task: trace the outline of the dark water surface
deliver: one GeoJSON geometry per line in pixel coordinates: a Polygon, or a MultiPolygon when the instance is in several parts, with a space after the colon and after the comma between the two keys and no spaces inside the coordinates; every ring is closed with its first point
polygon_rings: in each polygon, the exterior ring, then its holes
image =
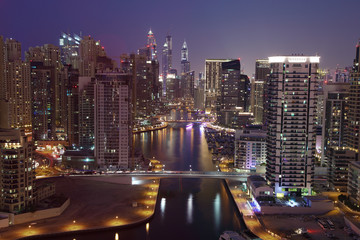
{"type": "MultiPolygon", "coordinates": [[[[239,232],[243,224],[241,217],[239,216],[232,200],[229,196],[223,181],[218,179],[162,179],[161,182],[155,215],[148,223],[148,231],[145,223],[125,230],[109,230],[90,233],[76,234],[69,236],[58,237],[53,239],[69,239],[83,240],[87,239],[92,240],[128,239],[141,240],[145,239],[158,240],[164,239],[175,240],[192,240],[219,239],[220,234],[226,230],[233,230],[239,232]]],[[[195,171],[212,171],[216,169],[215,165],[211,159],[211,154],[208,149],[204,134],[204,130],[201,124],[182,124],[174,124],[165,129],[153,132],[139,134],[134,137],[135,145],[142,150],[145,156],[150,158],[154,157],[162,162],[165,166],[165,170],[189,170],[190,166],[195,171]]]]}

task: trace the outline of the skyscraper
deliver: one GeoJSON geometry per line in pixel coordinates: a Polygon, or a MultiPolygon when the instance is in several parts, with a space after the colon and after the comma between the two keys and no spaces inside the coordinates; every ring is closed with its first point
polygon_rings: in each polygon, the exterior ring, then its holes
{"type": "Polygon", "coordinates": [[[92,37],[88,36],[85,36],[80,42],[80,63],[79,70],[80,76],[86,76],[93,77],[95,76],[96,64],[97,57],[99,54],[99,48],[101,48],[100,43],[99,41],[95,41],[92,37]]]}
{"type": "Polygon", "coordinates": [[[266,176],[273,186],[277,196],[288,195],[306,195],[311,194],[311,190],[313,179],[314,168],[315,140],[315,116],[316,98],[318,73],[317,73],[320,57],[316,56],[277,56],[275,57],[269,57],[270,68],[271,70],[268,87],[268,106],[269,106],[267,118],[268,123],[267,132],[267,157],[266,176]]]}
{"type": "Polygon", "coordinates": [[[163,46],[162,55],[162,77],[163,81],[162,88],[162,96],[165,96],[166,94],[166,78],[168,74],[172,68],[172,38],[169,34],[168,36],[167,34],[165,42],[163,46]]]}
{"type": "Polygon", "coordinates": [[[350,87],[348,104],[349,110],[348,114],[347,141],[347,145],[350,150],[355,151],[359,155],[360,143],[360,40],[356,47],[356,53],[355,58],[353,64],[353,68],[350,74],[350,87]]]}
{"type": "Polygon", "coordinates": [[[6,89],[5,96],[9,103],[9,123],[11,128],[25,128],[25,134],[31,133],[31,129],[32,125],[31,120],[31,89],[30,72],[30,68],[29,64],[21,60],[21,43],[13,39],[6,39],[5,44],[5,83],[6,89]]]}
{"type": "Polygon", "coordinates": [[[181,53],[181,74],[182,74],[186,73],[190,71],[190,65],[188,53],[188,49],[186,41],[185,40],[182,46],[181,53]]]}
{"type": "Polygon", "coordinates": [[[32,100],[33,116],[33,131],[35,140],[55,139],[64,140],[66,136],[65,135],[64,130],[67,123],[67,107],[66,86],[67,82],[63,70],[63,66],[61,62],[60,48],[51,44],[46,44],[39,47],[30,47],[28,51],[25,54],[27,62],[31,65],[32,100]]]}
{"type": "Polygon", "coordinates": [[[6,90],[7,88],[5,78],[5,47],[4,43],[3,38],[4,37],[0,36],[0,86],[2,86],[0,89],[0,100],[5,99],[6,99],[6,90]]]}
{"type": "Polygon", "coordinates": [[[36,198],[35,191],[35,165],[32,156],[32,145],[25,133],[23,129],[0,129],[0,183],[1,193],[0,208],[8,212],[19,212],[25,210],[35,203],[36,198]]]}
{"type": "Polygon", "coordinates": [[[348,112],[346,102],[348,100],[349,90],[349,83],[329,83],[323,86],[324,108],[322,120],[321,124],[322,128],[322,144],[321,151],[322,155],[321,160],[322,165],[327,163],[326,157],[328,148],[333,147],[341,147],[345,146],[346,120],[348,112]]]}
{"type": "Polygon", "coordinates": [[[150,52],[150,60],[157,60],[157,51],[156,47],[157,47],[156,41],[153,33],[150,28],[148,34],[147,47],[149,48],[150,52]]]}
{"type": "Polygon", "coordinates": [[[245,124],[244,119],[243,113],[248,112],[250,104],[250,85],[249,78],[245,75],[241,74],[240,60],[232,60],[234,61],[223,62],[221,66],[221,71],[220,94],[218,97],[217,104],[217,121],[220,125],[237,128],[245,124]]]}
{"type": "Polygon", "coordinates": [[[206,68],[205,77],[205,108],[209,111],[215,111],[216,109],[216,103],[220,94],[220,86],[222,74],[222,63],[225,62],[233,61],[235,59],[206,59],[205,64],[205,70],[206,68]]]}
{"type": "Polygon", "coordinates": [[[16,213],[25,210],[29,210],[29,207],[35,203],[36,198],[35,189],[35,165],[32,157],[33,147],[30,141],[29,142],[30,137],[25,135],[24,129],[11,129],[7,118],[9,107],[8,102],[0,100],[0,111],[2,115],[0,118],[0,185],[1,192],[0,203],[0,209],[4,211],[16,213]]]}
{"type": "Polygon", "coordinates": [[[265,97],[264,95],[267,78],[270,72],[270,68],[269,63],[267,59],[258,59],[256,60],[255,71],[255,79],[252,81],[251,86],[251,93],[252,91],[251,98],[252,98],[251,103],[251,111],[253,112],[254,116],[255,123],[259,124],[263,124],[264,122],[264,112],[265,108],[264,107],[265,97]]]}
{"type": "Polygon", "coordinates": [[[163,76],[166,76],[170,69],[172,69],[172,37],[169,35],[167,35],[163,46],[162,57],[162,72],[163,76]]]}
{"type": "Polygon", "coordinates": [[[157,47],[156,40],[154,36],[154,34],[151,29],[150,29],[147,36],[147,43],[145,47],[138,50],[138,54],[147,56],[148,59],[146,60],[157,60],[157,47]]]}
{"type": "Polygon", "coordinates": [[[95,78],[87,77],[79,77],[79,142],[80,148],[85,149],[94,149],[95,139],[95,119],[94,115],[95,109],[95,78]]]}
{"type": "Polygon", "coordinates": [[[68,33],[66,33],[62,32],[60,37],[59,40],[59,44],[61,48],[61,60],[64,65],[67,64],[71,64],[74,68],[79,69],[80,51],[79,53],[80,41],[82,40],[81,35],[73,34],[73,36],[72,36],[68,33]]]}
{"type": "Polygon", "coordinates": [[[131,75],[119,73],[104,73],[96,75],[95,92],[95,154],[98,164],[101,168],[126,169],[130,167],[129,157],[130,151],[130,144],[132,128],[131,115],[131,75]]]}

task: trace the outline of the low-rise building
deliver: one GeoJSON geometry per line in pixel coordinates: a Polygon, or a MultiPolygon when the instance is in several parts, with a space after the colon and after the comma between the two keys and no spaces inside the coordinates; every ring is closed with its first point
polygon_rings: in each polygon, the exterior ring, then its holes
{"type": "Polygon", "coordinates": [[[93,151],[89,150],[67,150],[62,156],[62,163],[68,168],[72,168],[78,170],[93,170],[97,169],[97,164],[95,160],[94,153],[93,151]]]}
{"type": "Polygon", "coordinates": [[[251,197],[256,199],[258,197],[272,197],[273,195],[273,190],[268,184],[267,186],[266,180],[262,177],[258,175],[252,175],[247,178],[247,186],[251,197]]]}
{"type": "Polygon", "coordinates": [[[41,201],[42,200],[52,196],[55,195],[56,191],[55,182],[42,181],[41,183],[37,181],[36,183],[37,191],[37,202],[41,201]]]}

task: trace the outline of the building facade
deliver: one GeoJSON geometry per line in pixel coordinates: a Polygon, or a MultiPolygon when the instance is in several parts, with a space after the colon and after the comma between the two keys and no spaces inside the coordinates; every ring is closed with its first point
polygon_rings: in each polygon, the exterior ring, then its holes
{"type": "Polygon", "coordinates": [[[270,73],[270,65],[268,60],[266,59],[258,59],[257,61],[256,59],[255,70],[255,79],[252,81],[251,86],[251,111],[252,111],[254,115],[254,119],[256,124],[264,124],[264,118],[265,116],[264,111],[266,110],[264,106],[265,102],[265,96],[264,94],[266,89],[265,89],[267,81],[267,79],[270,73]]]}
{"type": "Polygon", "coordinates": [[[105,73],[96,75],[95,92],[95,155],[98,165],[102,168],[128,169],[131,163],[129,163],[130,147],[130,143],[132,131],[131,110],[131,75],[119,73],[105,73]]]}
{"type": "Polygon", "coordinates": [[[248,127],[242,130],[237,130],[235,136],[235,147],[234,166],[238,168],[243,169],[255,170],[256,166],[260,165],[265,164],[266,160],[266,132],[261,129],[261,127],[255,127],[248,127]]]}
{"type": "Polygon", "coordinates": [[[31,98],[31,91],[30,68],[29,64],[21,60],[21,43],[13,39],[6,39],[5,44],[5,85],[6,89],[5,93],[5,97],[9,102],[9,122],[11,128],[24,128],[26,134],[31,134],[32,129],[31,98]]]}
{"type": "Polygon", "coordinates": [[[277,196],[288,195],[310,195],[313,179],[314,169],[315,139],[315,116],[316,98],[318,73],[317,73],[320,57],[316,56],[278,56],[274,57],[269,57],[269,61],[271,70],[267,92],[268,96],[267,135],[267,155],[266,178],[272,185],[277,196]]]}
{"type": "Polygon", "coordinates": [[[360,162],[358,161],[354,161],[349,164],[348,179],[348,185],[347,192],[352,200],[355,202],[360,203],[360,177],[359,179],[360,173],[360,162]]]}
{"type": "Polygon", "coordinates": [[[221,90],[222,67],[222,63],[225,62],[229,62],[235,60],[233,59],[206,59],[205,64],[205,107],[207,112],[211,111],[215,112],[217,104],[218,97],[220,96],[221,90]]]}
{"type": "Polygon", "coordinates": [[[348,104],[348,117],[347,136],[346,143],[348,148],[353,151],[359,154],[360,144],[360,41],[356,46],[356,56],[353,64],[353,68],[350,74],[350,86],[348,104]]]}
{"type": "Polygon", "coordinates": [[[0,186],[1,190],[0,209],[3,211],[15,213],[26,210],[28,210],[36,203],[35,178],[35,165],[32,156],[33,147],[31,143],[23,130],[18,129],[0,128],[0,186]]]}
{"type": "Polygon", "coordinates": [[[324,107],[322,120],[321,124],[322,128],[321,165],[327,165],[327,151],[331,146],[336,147],[341,147],[345,146],[346,122],[347,115],[348,109],[346,102],[348,100],[349,90],[349,83],[329,83],[323,86],[323,99],[324,107]]]}

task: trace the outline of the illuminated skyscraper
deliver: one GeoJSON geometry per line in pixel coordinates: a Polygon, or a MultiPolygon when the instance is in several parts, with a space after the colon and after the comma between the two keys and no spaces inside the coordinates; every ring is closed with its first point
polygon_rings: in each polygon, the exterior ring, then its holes
{"type": "Polygon", "coordinates": [[[172,70],[172,38],[169,34],[168,36],[167,34],[165,42],[163,46],[162,55],[162,76],[163,80],[162,89],[162,95],[166,95],[166,78],[170,70],[171,68],[172,70]]]}
{"type": "Polygon", "coordinates": [[[350,85],[348,105],[349,109],[348,116],[348,121],[347,145],[349,149],[359,153],[360,147],[360,40],[356,47],[356,55],[353,64],[353,68],[350,74],[350,85]]]}
{"type": "Polygon", "coordinates": [[[68,117],[67,112],[67,99],[66,92],[67,76],[64,75],[63,70],[63,66],[61,62],[60,52],[60,48],[51,44],[46,44],[39,47],[30,47],[28,51],[25,54],[27,62],[31,65],[32,100],[33,118],[33,131],[35,140],[56,139],[64,139],[66,135],[64,131],[68,117]]]}
{"type": "Polygon", "coordinates": [[[206,59],[205,64],[205,70],[206,68],[205,77],[205,106],[208,112],[209,111],[215,111],[216,107],[217,100],[221,93],[220,89],[220,85],[222,74],[222,63],[231,61],[234,59],[206,59]]]}
{"type": "Polygon", "coordinates": [[[244,114],[244,112],[248,112],[250,104],[250,83],[249,78],[245,75],[241,74],[240,60],[232,60],[234,61],[223,62],[221,65],[221,73],[220,94],[217,101],[217,122],[221,125],[234,128],[238,128],[248,123],[244,114]]]}
{"type": "Polygon", "coordinates": [[[267,119],[268,123],[267,132],[267,159],[266,174],[267,180],[271,182],[277,196],[288,195],[310,195],[312,186],[314,170],[315,139],[316,131],[315,127],[316,115],[316,99],[319,61],[320,57],[316,56],[278,56],[274,57],[269,57],[270,68],[271,70],[268,87],[268,112],[267,119]]]}
{"type": "Polygon", "coordinates": [[[252,81],[251,86],[251,111],[252,111],[254,115],[255,123],[259,124],[263,124],[264,122],[264,112],[266,109],[264,106],[265,97],[264,94],[268,75],[270,72],[270,68],[269,63],[267,59],[258,59],[257,61],[256,59],[255,74],[255,79],[252,81]]]}
{"type": "Polygon", "coordinates": [[[326,153],[330,147],[341,147],[345,146],[345,137],[346,121],[348,110],[346,104],[347,99],[348,101],[349,89],[349,83],[329,83],[323,86],[323,97],[324,108],[321,125],[322,127],[322,144],[321,151],[322,155],[321,160],[322,165],[327,163],[326,159],[327,155],[326,153]]]}
{"type": "Polygon", "coordinates": [[[29,64],[21,60],[21,43],[13,39],[6,39],[5,46],[5,81],[6,91],[5,96],[9,103],[9,124],[11,128],[25,128],[25,133],[27,134],[31,133],[31,89],[30,72],[30,68],[29,64]]]}
{"type": "Polygon", "coordinates": [[[145,47],[138,50],[138,54],[141,55],[146,55],[148,58],[148,60],[157,60],[157,47],[156,40],[153,33],[151,29],[150,29],[147,36],[147,44],[145,47]]]}
{"type": "Polygon", "coordinates": [[[188,49],[186,41],[185,40],[182,46],[181,53],[181,74],[182,74],[186,73],[190,71],[190,64],[188,54],[188,49]]]}
{"type": "Polygon", "coordinates": [[[26,210],[29,210],[29,207],[34,205],[36,200],[35,187],[35,163],[32,157],[33,147],[23,129],[16,129],[2,128],[5,126],[0,126],[0,186],[1,192],[0,203],[0,207],[3,211],[15,213],[26,210]]]}
{"type": "Polygon", "coordinates": [[[128,169],[130,166],[129,160],[130,148],[130,143],[132,131],[131,112],[131,75],[119,73],[104,73],[96,75],[95,92],[95,155],[98,164],[101,168],[128,169]]]}
{"type": "Polygon", "coordinates": [[[81,148],[86,149],[94,149],[94,145],[95,135],[94,133],[95,129],[95,122],[94,117],[95,107],[94,92],[95,78],[87,77],[79,77],[79,144],[81,148]]]}
{"type": "Polygon", "coordinates": [[[165,42],[163,46],[162,57],[162,70],[163,76],[167,76],[166,75],[172,67],[172,38],[169,34],[166,38],[165,42]]]}
{"type": "Polygon", "coordinates": [[[61,48],[61,60],[63,64],[71,64],[73,68],[74,68],[78,69],[79,67],[80,54],[79,50],[80,46],[80,41],[82,40],[81,35],[73,34],[73,36],[67,33],[62,32],[60,37],[59,40],[59,44],[61,48]]]}
{"type": "Polygon", "coordinates": [[[4,37],[0,36],[0,86],[2,86],[0,89],[0,100],[5,99],[6,99],[6,90],[7,88],[5,78],[5,47],[4,43],[3,38],[4,37]]]}
{"type": "Polygon", "coordinates": [[[102,50],[103,52],[103,50],[100,44],[100,41],[95,41],[92,37],[88,36],[85,36],[80,42],[80,63],[79,70],[80,76],[87,76],[94,77],[96,72],[97,58],[99,56],[103,55],[102,50]]]}

